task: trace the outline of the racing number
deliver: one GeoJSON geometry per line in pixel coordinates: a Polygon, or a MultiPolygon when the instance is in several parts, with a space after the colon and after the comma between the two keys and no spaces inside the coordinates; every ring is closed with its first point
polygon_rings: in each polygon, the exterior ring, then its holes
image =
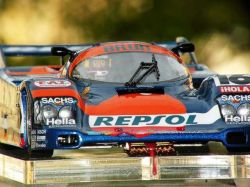
{"type": "Polygon", "coordinates": [[[229,76],[223,75],[219,75],[221,76],[218,76],[220,83],[221,84],[232,84],[230,83],[239,84],[250,84],[250,77],[248,76],[238,75],[234,75],[227,77],[229,76]]]}

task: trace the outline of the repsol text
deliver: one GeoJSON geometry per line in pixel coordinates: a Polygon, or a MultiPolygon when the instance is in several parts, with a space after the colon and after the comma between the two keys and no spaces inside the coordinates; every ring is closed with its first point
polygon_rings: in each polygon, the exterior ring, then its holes
{"type": "Polygon", "coordinates": [[[135,126],[133,127],[140,126],[176,126],[189,125],[193,125],[197,124],[196,119],[196,115],[154,115],[128,116],[130,115],[124,116],[90,116],[89,119],[90,125],[91,127],[112,126],[135,126]]]}

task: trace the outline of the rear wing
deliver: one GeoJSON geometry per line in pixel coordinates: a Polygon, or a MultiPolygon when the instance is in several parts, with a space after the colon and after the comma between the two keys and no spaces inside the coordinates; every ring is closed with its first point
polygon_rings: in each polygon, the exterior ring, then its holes
{"type": "MultiPolygon", "coordinates": [[[[72,51],[86,50],[87,49],[96,45],[97,44],[89,44],[85,45],[0,45],[1,55],[2,56],[4,55],[5,57],[12,56],[51,56],[51,48],[54,47],[64,47],[72,51]]],[[[161,42],[157,43],[153,43],[153,44],[161,46],[165,48],[171,49],[177,46],[176,42],[161,42]]]]}
{"type": "Polygon", "coordinates": [[[0,48],[4,56],[44,56],[51,56],[51,48],[54,47],[65,47],[69,49],[74,51],[83,50],[93,46],[94,45],[0,45],[0,48]]]}
{"type": "MultiPolygon", "coordinates": [[[[53,56],[51,52],[51,48],[54,47],[64,47],[72,51],[86,50],[87,49],[94,46],[99,45],[97,44],[80,44],[78,45],[0,45],[0,68],[5,67],[7,63],[6,62],[6,57],[25,56],[53,56]]],[[[177,37],[176,41],[170,42],[151,42],[154,44],[171,50],[172,49],[179,45],[178,44],[187,42],[189,41],[182,37],[177,37]]],[[[189,53],[192,60],[192,63],[196,64],[197,62],[194,52],[190,53],[189,53]]],[[[61,58],[62,62],[63,62],[63,57],[61,58]]]]}
{"type": "MultiPolygon", "coordinates": [[[[92,44],[82,44],[84,45],[78,44],[80,45],[0,45],[0,68],[6,67],[7,65],[6,57],[11,57],[30,56],[36,57],[43,56],[53,56],[51,52],[51,48],[54,47],[65,47],[73,51],[85,50],[93,46],[92,44]]],[[[60,61],[63,61],[63,57],[62,60],[60,61]]]]}

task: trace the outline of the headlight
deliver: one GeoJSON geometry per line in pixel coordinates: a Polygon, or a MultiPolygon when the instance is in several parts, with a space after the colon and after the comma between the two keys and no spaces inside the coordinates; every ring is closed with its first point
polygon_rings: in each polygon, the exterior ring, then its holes
{"type": "Polygon", "coordinates": [[[227,116],[234,116],[236,114],[236,110],[235,109],[232,105],[226,104],[222,105],[221,106],[221,112],[224,117],[227,116]]]}
{"type": "Polygon", "coordinates": [[[62,118],[72,118],[73,116],[72,111],[70,106],[65,106],[61,108],[59,112],[59,117],[62,118]]]}
{"type": "Polygon", "coordinates": [[[249,117],[250,115],[250,104],[246,103],[244,104],[243,104],[238,107],[237,114],[240,116],[249,117]]]}
{"type": "Polygon", "coordinates": [[[42,109],[42,114],[45,119],[56,118],[58,113],[57,111],[53,106],[49,105],[44,105],[42,109]]]}

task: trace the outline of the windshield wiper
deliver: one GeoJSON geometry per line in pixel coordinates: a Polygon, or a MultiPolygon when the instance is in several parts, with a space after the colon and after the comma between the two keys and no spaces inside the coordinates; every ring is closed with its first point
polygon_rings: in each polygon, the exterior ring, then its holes
{"type": "Polygon", "coordinates": [[[156,76],[157,81],[159,81],[160,75],[160,74],[155,56],[156,55],[152,54],[152,62],[141,62],[140,65],[129,81],[125,83],[125,86],[132,87],[134,87],[148,76],[152,74],[153,73],[155,73],[155,78],[156,76]],[[142,74],[140,73],[144,70],[147,70],[142,74]]]}

